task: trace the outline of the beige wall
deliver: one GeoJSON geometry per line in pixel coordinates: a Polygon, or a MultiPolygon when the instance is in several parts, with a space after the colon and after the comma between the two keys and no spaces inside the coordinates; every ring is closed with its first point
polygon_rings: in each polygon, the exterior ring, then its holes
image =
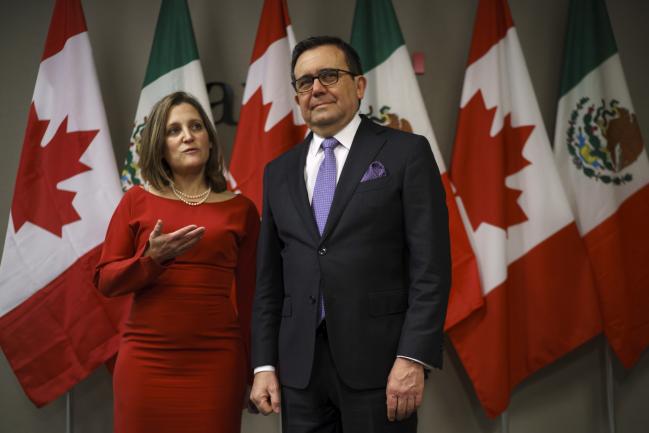
{"type": "MultiPolygon", "coordinates": [[[[117,159],[123,161],[146,65],[160,0],[83,0],[85,12],[117,159]]],[[[393,0],[410,51],[422,51],[426,57],[426,73],[418,79],[441,150],[448,163],[477,0],[393,0]]],[[[513,394],[509,414],[510,432],[601,433],[608,431],[606,418],[603,339],[598,338],[526,380],[513,394]]],[[[0,0],[0,96],[0,133],[3,155],[0,159],[0,240],[4,236],[26,119],[54,0],[0,0]]],[[[234,86],[237,112],[263,0],[189,0],[206,80],[227,82],[234,86]]],[[[546,126],[552,137],[553,131],[568,0],[509,0],[546,126]]],[[[486,433],[499,431],[499,422],[486,419],[476,401],[470,384],[456,358],[450,354],[444,370],[431,375],[420,415],[420,432],[449,432],[486,433]]],[[[649,86],[645,86],[649,61],[648,48],[649,0],[608,0],[608,6],[626,75],[644,137],[649,139],[649,86]]],[[[0,355],[0,433],[44,433],[65,431],[65,398],[61,398],[42,409],[35,409],[23,394],[4,357],[0,355]]],[[[649,431],[649,355],[647,351],[636,367],[628,372],[614,361],[615,399],[618,433],[640,433],[649,431]]],[[[297,38],[326,33],[349,38],[353,11],[353,1],[288,0],[297,38]]],[[[75,432],[104,433],[112,431],[110,376],[101,368],[73,391],[73,416],[75,432]]],[[[277,419],[244,415],[244,433],[277,432],[277,419]]],[[[229,150],[234,136],[234,127],[218,127],[223,142],[229,150]]]]}

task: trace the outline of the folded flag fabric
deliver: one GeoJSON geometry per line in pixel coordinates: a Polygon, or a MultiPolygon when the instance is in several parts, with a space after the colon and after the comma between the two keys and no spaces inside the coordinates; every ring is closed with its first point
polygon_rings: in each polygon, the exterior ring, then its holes
{"type": "Polygon", "coordinates": [[[126,299],[105,299],[93,288],[92,277],[110,217],[121,196],[121,190],[83,12],[79,0],[57,0],[55,5],[30,107],[0,267],[0,345],[27,396],[38,406],[48,403],[68,390],[116,353],[119,342],[119,329],[126,299]]]}
{"type": "Polygon", "coordinates": [[[593,267],[604,321],[604,331],[612,348],[625,367],[632,367],[649,345],[649,237],[646,226],[649,215],[649,161],[624,75],[620,58],[604,0],[572,0],[570,6],[554,144],[555,160],[593,267]]]}
{"type": "Polygon", "coordinates": [[[589,260],[560,180],[509,8],[506,0],[479,0],[461,99],[451,166],[451,177],[469,222],[478,260],[485,305],[448,331],[451,340],[487,414],[495,417],[507,408],[512,389],[532,373],[549,364],[601,332],[601,318],[589,260]]]}
{"type": "Polygon", "coordinates": [[[234,142],[230,164],[229,186],[232,190],[243,193],[255,203],[260,213],[262,206],[262,186],[263,172],[266,164],[304,139],[307,130],[294,99],[295,93],[290,83],[290,70],[291,54],[295,41],[287,5],[285,0],[265,0],[263,6],[246,81],[239,121],[234,142]]]}

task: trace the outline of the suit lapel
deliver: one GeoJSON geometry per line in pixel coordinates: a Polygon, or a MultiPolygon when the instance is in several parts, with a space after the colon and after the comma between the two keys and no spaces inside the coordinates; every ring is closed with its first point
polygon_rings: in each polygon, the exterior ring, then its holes
{"type": "Polygon", "coordinates": [[[296,209],[302,220],[307,231],[316,243],[319,243],[320,235],[309,202],[304,176],[304,171],[308,152],[312,137],[312,133],[310,133],[303,142],[297,158],[297,163],[287,171],[287,178],[290,194],[296,209]]]}
{"type": "MultiPolygon", "coordinates": [[[[321,242],[325,240],[338,222],[346,206],[365,172],[373,160],[385,143],[386,139],[380,136],[383,131],[380,128],[376,128],[373,122],[363,117],[355,137],[336,188],[332,204],[322,237],[321,242]]],[[[302,175],[302,184],[304,184],[304,180],[302,175]]],[[[312,214],[310,219],[314,221],[312,214]]]]}

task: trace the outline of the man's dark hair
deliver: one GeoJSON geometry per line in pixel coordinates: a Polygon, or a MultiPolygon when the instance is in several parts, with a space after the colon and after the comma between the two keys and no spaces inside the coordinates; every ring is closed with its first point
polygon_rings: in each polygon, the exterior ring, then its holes
{"type": "Polygon", "coordinates": [[[320,46],[331,45],[340,49],[344,54],[349,72],[355,75],[363,75],[363,70],[361,64],[360,58],[358,54],[351,45],[337,37],[329,36],[314,36],[300,41],[295,47],[292,54],[291,71],[291,79],[295,80],[294,68],[298,59],[304,52],[320,46]]]}

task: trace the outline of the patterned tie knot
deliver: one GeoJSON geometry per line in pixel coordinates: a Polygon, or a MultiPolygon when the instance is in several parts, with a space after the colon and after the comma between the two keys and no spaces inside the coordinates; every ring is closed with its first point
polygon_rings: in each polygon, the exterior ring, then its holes
{"type": "Polygon", "coordinates": [[[329,138],[326,138],[322,141],[321,146],[325,151],[331,149],[335,148],[339,143],[336,139],[332,137],[327,137],[329,138]]]}

